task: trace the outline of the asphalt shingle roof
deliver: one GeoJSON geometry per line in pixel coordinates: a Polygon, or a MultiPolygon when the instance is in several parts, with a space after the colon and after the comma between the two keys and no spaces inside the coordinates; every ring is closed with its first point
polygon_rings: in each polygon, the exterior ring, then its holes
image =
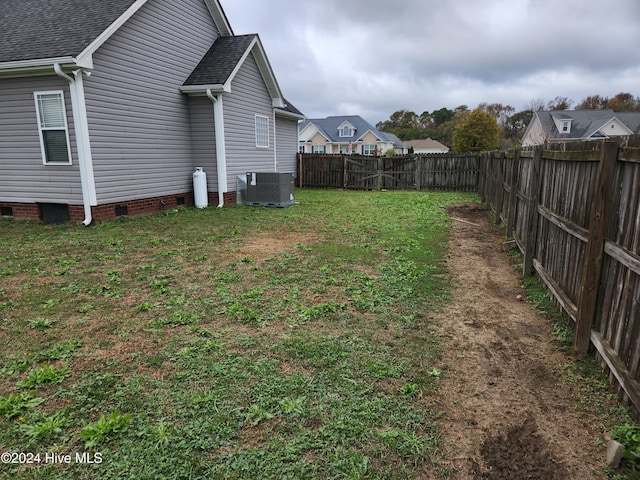
{"type": "Polygon", "coordinates": [[[115,22],[136,0],[0,0],[0,62],[4,62],[70,56],[77,56],[110,25],[115,22]]]}
{"type": "Polygon", "coordinates": [[[390,137],[385,133],[380,131],[361,117],[357,115],[349,116],[331,116],[326,118],[308,119],[301,123],[299,126],[300,133],[310,122],[314,124],[324,136],[334,143],[347,143],[357,140],[369,130],[381,140],[395,143],[394,139],[390,137]],[[339,137],[338,128],[347,120],[355,129],[353,137],[339,137]]]}
{"type": "Polygon", "coordinates": [[[616,112],[610,109],[603,109],[601,110],[588,110],[544,111],[536,112],[549,138],[559,139],[582,138],[586,138],[592,136],[610,120],[616,118],[623,122],[629,128],[635,133],[638,133],[640,126],[640,113],[630,113],[616,112]],[[571,128],[570,133],[565,133],[559,132],[555,126],[554,117],[560,120],[571,120],[571,128]]]}
{"type": "Polygon", "coordinates": [[[412,140],[405,142],[408,147],[412,147],[415,149],[449,149],[445,145],[437,141],[430,138],[422,139],[412,140]]]}
{"type": "Polygon", "coordinates": [[[225,84],[236,67],[249,46],[257,36],[256,34],[250,34],[218,38],[185,82],[183,86],[206,85],[225,84]]]}
{"type": "Polygon", "coordinates": [[[304,116],[304,114],[296,107],[292,104],[286,99],[284,99],[285,105],[285,107],[280,109],[287,112],[296,114],[297,115],[304,116]]]}

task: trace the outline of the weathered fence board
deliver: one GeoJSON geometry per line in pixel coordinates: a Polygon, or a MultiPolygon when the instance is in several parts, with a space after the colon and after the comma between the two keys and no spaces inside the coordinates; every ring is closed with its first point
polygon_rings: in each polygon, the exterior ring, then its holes
{"type": "Polygon", "coordinates": [[[591,342],[622,396],[632,402],[636,412],[640,412],[640,147],[640,136],[623,138],[615,144],[602,141],[568,143],[500,154],[482,154],[478,184],[479,194],[495,213],[496,221],[504,221],[523,254],[524,274],[537,274],[558,304],[576,323],[575,352],[582,353],[591,342]]]}
{"type": "Polygon", "coordinates": [[[612,214],[611,201],[613,195],[616,167],[619,150],[618,144],[613,142],[605,142],[602,147],[602,155],[597,173],[596,187],[594,191],[592,207],[590,212],[589,229],[589,235],[584,260],[584,267],[581,280],[574,344],[574,352],[581,354],[586,353],[589,346],[591,329],[595,319],[598,293],[604,254],[605,237],[607,228],[612,214]]]}
{"type": "Polygon", "coordinates": [[[465,191],[478,191],[479,163],[478,154],[440,154],[387,157],[377,157],[342,155],[299,154],[297,166],[297,187],[340,188],[370,190],[396,190],[403,189],[465,191]]]}

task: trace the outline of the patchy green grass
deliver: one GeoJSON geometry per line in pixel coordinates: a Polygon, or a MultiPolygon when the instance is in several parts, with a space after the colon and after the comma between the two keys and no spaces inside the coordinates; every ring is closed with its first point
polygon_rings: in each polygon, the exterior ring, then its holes
{"type": "Polygon", "coordinates": [[[0,297],[0,451],[40,454],[40,463],[1,465],[0,478],[59,479],[173,478],[177,479],[368,478],[431,478],[442,472],[437,423],[437,344],[429,320],[448,298],[448,279],[442,262],[449,222],[443,207],[453,202],[476,200],[469,194],[402,192],[349,192],[298,190],[298,205],[286,209],[238,208],[185,209],[133,220],[122,219],[87,228],[73,225],[50,226],[32,222],[0,221],[4,241],[0,259],[3,281],[0,297]],[[70,464],[46,460],[45,454],[72,455],[70,464]]]}

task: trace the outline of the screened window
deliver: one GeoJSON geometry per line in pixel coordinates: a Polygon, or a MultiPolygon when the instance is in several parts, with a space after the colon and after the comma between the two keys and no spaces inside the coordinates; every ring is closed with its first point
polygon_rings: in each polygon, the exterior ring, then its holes
{"type": "Polygon", "coordinates": [[[312,148],[312,153],[322,153],[322,154],[326,153],[326,145],[313,145],[312,148]]]}
{"type": "Polygon", "coordinates": [[[44,164],[71,164],[71,160],[68,129],[66,118],[66,112],[64,100],[64,96],[62,91],[56,91],[52,92],[35,92],[35,98],[37,111],[41,145],[44,164]]]}
{"type": "Polygon", "coordinates": [[[257,115],[256,114],[255,121],[256,147],[261,148],[269,148],[269,121],[268,117],[257,115]]]}

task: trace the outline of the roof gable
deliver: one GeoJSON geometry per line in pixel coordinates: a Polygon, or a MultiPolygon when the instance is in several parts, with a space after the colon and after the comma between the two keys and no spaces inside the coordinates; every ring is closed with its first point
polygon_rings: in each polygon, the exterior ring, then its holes
{"type": "Polygon", "coordinates": [[[622,112],[620,113],[616,113],[616,117],[621,121],[635,134],[640,134],[640,112],[622,112]]]}
{"type": "Polygon", "coordinates": [[[330,139],[325,132],[320,129],[319,126],[314,123],[310,122],[305,122],[300,126],[299,135],[299,141],[303,142],[312,140],[318,134],[325,138],[326,142],[330,142],[330,139]]]}
{"type": "Polygon", "coordinates": [[[198,65],[187,79],[181,88],[184,93],[202,93],[207,90],[231,92],[232,81],[249,55],[252,54],[260,71],[272,99],[274,107],[286,109],[286,104],[275,76],[260,40],[257,34],[221,37],[217,39],[198,65]]]}
{"type": "Polygon", "coordinates": [[[368,135],[375,137],[376,141],[388,141],[386,138],[379,134],[382,133],[378,131],[371,128],[369,128],[356,139],[356,141],[364,141],[365,137],[368,135]]]}
{"type": "Polygon", "coordinates": [[[214,89],[222,89],[230,92],[230,84],[245,59],[249,56],[250,51],[257,39],[257,35],[243,35],[239,36],[230,36],[217,39],[198,65],[184,83],[183,86],[199,86],[200,91],[204,85],[214,89]]]}
{"type": "Polygon", "coordinates": [[[615,117],[604,123],[596,132],[590,136],[597,136],[595,135],[606,136],[613,136],[628,135],[632,135],[634,132],[625,125],[622,121],[615,117]]]}

